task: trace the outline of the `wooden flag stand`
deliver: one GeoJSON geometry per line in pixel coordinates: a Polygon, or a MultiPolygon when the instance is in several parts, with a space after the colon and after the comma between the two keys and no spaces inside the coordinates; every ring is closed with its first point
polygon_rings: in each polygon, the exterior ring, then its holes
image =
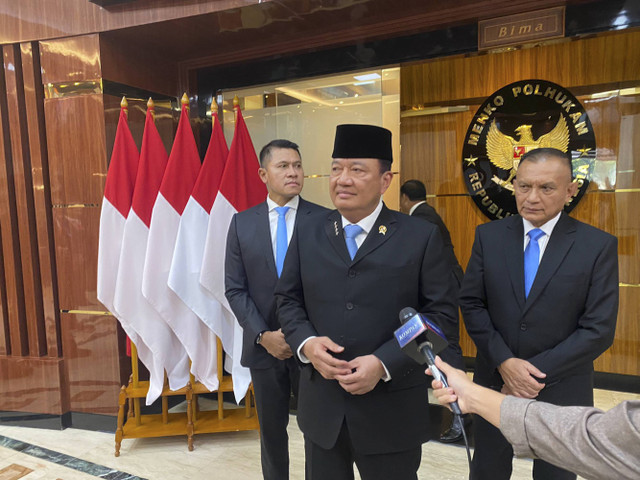
{"type": "Polygon", "coordinates": [[[224,409],[223,400],[223,392],[233,392],[232,376],[223,376],[223,350],[221,340],[216,336],[217,352],[217,373],[220,380],[218,391],[218,409],[209,411],[199,411],[197,398],[199,394],[211,393],[205,386],[191,378],[185,387],[175,391],[170,390],[165,379],[165,384],[161,394],[162,414],[141,414],[140,400],[146,397],[150,382],[139,380],[137,351],[135,345],[131,344],[132,373],[128,385],[121,387],[118,401],[119,405],[115,438],[115,456],[119,457],[122,440],[126,438],[144,438],[187,435],[188,450],[193,451],[193,436],[197,434],[255,430],[259,429],[258,419],[253,398],[253,388],[251,384],[245,397],[245,408],[224,409]],[[168,396],[185,396],[187,408],[185,413],[168,413],[168,396]],[[128,407],[127,418],[125,423],[125,407],[128,407]]]}

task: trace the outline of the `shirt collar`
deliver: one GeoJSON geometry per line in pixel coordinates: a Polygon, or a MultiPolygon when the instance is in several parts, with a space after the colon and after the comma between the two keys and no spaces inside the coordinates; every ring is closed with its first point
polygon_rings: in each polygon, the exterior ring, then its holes
{"type": "Polygon", "coordinates": [[[422,204],[426,203],[426,201],[424,200],[417,203],[412,206],[409,212],[409,215],[412,215],[416,208],[422,204]]]}
{"type": "MultiPolygon", "coordinates": [[[[383,205],[382,198],[378,205],[371,214],[356,223],[363,229],[364,233],[368,234],[373,227],[382,209],[383,205]]],[[[342,215],[342,222],[343,228],[348,225],[353,224],[349,221],[342,215]]]]}
{"type": "MultiPolygon", "coordinates": [[[[294,196],[289,202],[284,205],[290,207],[290,209],[297,210],[299,203],[299,195],[294,196]]],[[[271,212],[277,207],[279,207],[280,206],[269,197],[267,197],[266,202],[267,200],[268,211],[271,212]]]]}
{"type": "MultiPolygon", "coordinates": [[[[561,210],[555,217],[548,221],[546,223],[539,227],[547,236],[550,236],[558,221],[562,213],[561,210]]],[[[529,221],[523,218],[524,234],[527,235],[529,231],[535,228],[529,221]]]]}

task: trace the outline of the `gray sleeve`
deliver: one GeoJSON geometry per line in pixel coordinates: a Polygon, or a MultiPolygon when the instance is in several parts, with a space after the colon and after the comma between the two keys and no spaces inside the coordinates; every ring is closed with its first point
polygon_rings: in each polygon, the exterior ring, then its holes
{"type": "Polygon", "coordinates": [[[626,401],[606,412],[590,407],[561,407],[541,402],[513,397],[506,397],[501,406],[501,431],[513,446],[516,455],[539,458],[572,471],[586,478],[599,479],[607,478],[626,479],[640,479],[640,401],[626,401]]]}

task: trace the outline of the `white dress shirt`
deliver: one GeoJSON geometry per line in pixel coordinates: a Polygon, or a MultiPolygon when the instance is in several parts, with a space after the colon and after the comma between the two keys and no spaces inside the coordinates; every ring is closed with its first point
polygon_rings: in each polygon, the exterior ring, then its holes
{"type": "Polygon", "coordinates": [[[536,227],[532,225],[529,221],[523,218],[524,234],[523,249],[527,249],[526,248],[530,240],[528,232],[536,228],[540,228],[545,234],[538,239],[539,252],[540,250],[539,263],[542,258],[552,232],[556,225],[559,219],[562,212],[559,212],[556,216],[544,224],[540,227],[536,227]]]}
{"type": "MultiPolygon", "coordinates": [[[[371,214],[357,222],[356,225],[360,226],[362,230],[354,239],[358,248],[360,247],[373,227],[382,209],[383,203],[381,199],[378,205],[371,214]]],[[[353,225],[342,215],[342,223],[343,229],[348,225],[353,225]]]]}
{"type": "Polygon", "coordinates": [[[412,206],[409,212],[409,216],[410,214],[411,216],[416,209],[416,208],[427,202],[424,200],[417,203],[412,206]]]}

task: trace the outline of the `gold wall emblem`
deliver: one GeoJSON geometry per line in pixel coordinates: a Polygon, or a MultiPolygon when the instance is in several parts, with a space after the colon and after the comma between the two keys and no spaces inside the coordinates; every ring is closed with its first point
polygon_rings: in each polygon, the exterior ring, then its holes
{"type": "Polygon", "coordinates": [[[519,164],[520,157],[529,151],[538,148],[555,148],[566,153],[569,142],[569,131],[564,117],[560,116],[558,122],[551,132],[542,135],[535,141],[531,132],[532,125],[522,124],[514,130],[519,137],[518,140],[501,132],[496,124],[496,120],[493,121],[487,135],[487,154],[492,164],[504,170],[509,170],[509,175],[507,179],[503,180],[494,175],[491,180],[513,192],[512,180],[519,164]]]}
{"type": "Polygon", "coordinates": [[[572,160],[573,174],[579,187],[576,195],[564,209],[569,213],[586,191],[594,166],[596,154],[595,135],[586,110],[568,90],[557,84],[543,80],[524,80],[504,86],[486,99],[477,111],[467,130],[462,151],[462,166],[468,191],[478,208],[490,219],[500,219],[517,213],[512,183],[522,156],[529,151],[538,148],[555,148],[569,154],[572,160]]]}

